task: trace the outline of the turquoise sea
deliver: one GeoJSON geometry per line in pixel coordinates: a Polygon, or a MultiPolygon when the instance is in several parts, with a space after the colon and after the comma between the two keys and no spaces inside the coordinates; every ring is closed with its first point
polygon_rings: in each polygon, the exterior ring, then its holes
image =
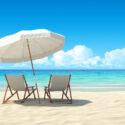
{"type": "MultiPolygon", "coordinates": [[[[72,90],[89,91],[119,91],[117,90],[125,91],[125,70],[35,70],[37,82],[39,87],[44,87],[42,86],[48,85],[50,74],[59,74],[57,75],[64,74],[71,74],[71,82],[72,90]]],[[[5,88],[6,84],[6,81],[4,75],[7,74],[14,74],[12,75],[24,74],[29,85],[34,85],[34,79],[33,75],[32,70],[0,70],[0,88],[5,88]]]]}

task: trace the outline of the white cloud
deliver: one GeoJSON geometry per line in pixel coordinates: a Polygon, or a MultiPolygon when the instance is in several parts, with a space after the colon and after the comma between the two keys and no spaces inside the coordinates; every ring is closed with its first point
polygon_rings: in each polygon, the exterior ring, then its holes
{"type": "Polygon", "coordinates": [[[56,66],[70,67],[71,69],[74,65],[74,67],[93,68],[125,68],[125,48],[112,50],[113,51],[105,52],[104,54],[104,58],[100,58],[99,56],[94,56],[94,54],[91,49],[86,47],[87,46],[81,45],[77,45],[79,46],[76,46],[72,49],[68,51],[64,52],[66,51],[62,51],[55,53],[57,54],[54,54],[51,60],[55,63],[56,66]]]}
{"type": "Polygon", "coordinates": [[[25,62],[23,63],[16,63],[11,67],[17,68],[15,67],[20,67],[18,68],[23,67],[29,67],[30,66],[29,62],[25,62]]]}
{"type": "Polygon", "coordinates": [[[60,51],[54,54],[51,60],[55,63],[56,66],[62,66],[66,67],[70,66],[74,65],[72,66],[83,67],[87,67],[85,66],[90,67],[92,65],[98,65],[96,64],[100,61],[100,57],[98,56],[94,56],[94,55],[91,49],[86,47],[87,46],[81,45],[77,45],[79,46],[76,46],[72,49],[68,51],[64,52],[65,51],[60,51]]]}
{"type": "Polygon", "coordinates": [[[88,58],[88,59],[83,61],[83,64],[87,64],[90,65],[88,64],[93,65],[97,65],[99,61],[100,63],[101,60],[99,56],[94,56],[96,57],[88,58]]]}
{"type": "Polygon", "coordinates": [[[123,49],[116,49],[109,52],[107,52],[106,51],[105,56],[103,60],[103,64],[110,67],[119,67],[117,68],[121,67],[125,67],[125,48],[121,48],[123,49]]]}
{"type": "Polygon", "coordinates": [[[34,60],[33,63],[36,64],[42,64],[49,65],[50,63],[48,59],[48,57],[44,57],[46,58],[34,60]]]}
{"type": "MultiPolygon", "coordinates": [[[[86,47],[87,46],[82,45],[78,45],[73,48],[73,49],[66,51],[64,51],[62,50],[52,55],[54,56],[50,57],[46,57],[42,59],[40,59],[33,61],[35,67],[39,68],[41,65],[41,64],[46,68],[51,68],[49,67],[56,68],[60,67],[65,68],[71,68],[69,69],[76,68],[107,68],[105,69],[112,68],[125,68],[125,48],[112,50],[113,51],[105,52],[104,54],[104,58],[100,58],[99,56],[95,56],[95,55],[91,49],[86,47]]],[[[30,68],[31,66],[30,62],[26,62],[28,63],[17,63],[13,65],[13,67],[24,68],[30,68]]]]}
{"type": "MultiPolygon", "coordinates": [[[[49,63],[48,57],[44,57],[46,58],[34,60],[33,63],[35,67],[35,63],[37,66],[42,64],[46,65],[50,65],[50,61],[49,63]]],[[[31,68],[31,62],[26,62],[22,63],[16,63],[11,67],[17,68],[15,67],[20,68],[31,68]]]]}

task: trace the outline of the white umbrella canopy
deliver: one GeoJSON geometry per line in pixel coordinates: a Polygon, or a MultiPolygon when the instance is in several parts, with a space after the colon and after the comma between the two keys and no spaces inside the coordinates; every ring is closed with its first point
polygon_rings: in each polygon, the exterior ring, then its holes
{"type": "Polygon", "coordinates": [[[40,102],[39,94],[38,89],[35,74],[33,65],[32,60],[43,58],[52,54],[62,49],[63,46],[65,41],[65,37],[56,33],[54,33],[50,31],[43,29],[38,29],[40,30],[25,31],[21,31],[13,35],[8,36],[0,39],[0,62],[3,63],[13,63],[22,62],[31,61],[32,68],[35,82],[36,87],[39,101],[40,104],[40,102]]]}
{"type": "Polygon", "coordinates": [[[7,36],[3,38],[0,39],[0,62],[3,63],[12,63],[21,62],[25,62],[30,60],[29,55],[28,49],[27,46],[27,39],[29,44],[30,49],[31,57],[32,55],[32,60],[39,59],[50,55],[62,49],[63,46],[65,41],[65,37],[59,34],[54,33],[44,29],[38,29],[40,30],[22,31],[21,31],[13,35],[7,36]]]}

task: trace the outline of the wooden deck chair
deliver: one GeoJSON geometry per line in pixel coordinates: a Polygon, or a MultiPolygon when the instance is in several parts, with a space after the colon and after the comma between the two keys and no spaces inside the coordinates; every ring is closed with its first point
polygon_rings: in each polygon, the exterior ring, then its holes
{"type": "Polygon", "coordinates": [[[37,87],[33,86],[28,87],[28,85],[24,76],[25,75],[5,75],[6,81],[7,81],[7,85],[4,96],[3,103],[4,104],[5,103],[12,97],[16,94],[18,99],[19,99],[19,96],[18,91],[24,91],[24,96],[21,102],[21,103],[25,103],[24,102],[32,93],[34,95],[34,99],[36,99],[34,91],[37,89],[35,88],[37,87]],[[6,100],[6,95],[9,88],[11,94],[6,100]],[[26,94],[26,93],[28,93],[27,97],[26,94]],[[16,92],[13,92],[14,91],[16,92]]]}
{"type": "Polygon", "coordinates": [[[51,98],[51,93],[49,92],[56,91],[62,91],[62,102],[63,100],[64,95],[67,99],[68,101],[68,103],[72,104],[72,96],[71,92],[70,83],[71,75],[51,75],[50,78],[48,86],[45,86],[44,91],[45,91],[44,96],[44,101],[46,97],[46,95],[47,95],[50,101],[51,104],[53,102],[51,98]],[[69,98],[68,95],[68,91],[69,93],[69,98]]]}

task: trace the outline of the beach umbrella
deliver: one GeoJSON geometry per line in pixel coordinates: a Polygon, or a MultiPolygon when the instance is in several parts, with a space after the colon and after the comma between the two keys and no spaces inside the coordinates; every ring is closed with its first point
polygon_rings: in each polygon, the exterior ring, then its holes
{"type": "Polygon", "coordinates": [[[40,102],[39,94],[36,79],[33,64],[32,60],[43,58],[49,56],[54,53],[62,49],[63,46],[65,41],[65,37],[59,34],[55,33],[52,32],[44,29],[40,29],[36,30],[26,31],[21,31],[15,34],[1,38],[0,41],[0,63],[15,63],[22,62],[31,61],[32,68],[35,82],[36,87],[39,101],[40,102]]]}

